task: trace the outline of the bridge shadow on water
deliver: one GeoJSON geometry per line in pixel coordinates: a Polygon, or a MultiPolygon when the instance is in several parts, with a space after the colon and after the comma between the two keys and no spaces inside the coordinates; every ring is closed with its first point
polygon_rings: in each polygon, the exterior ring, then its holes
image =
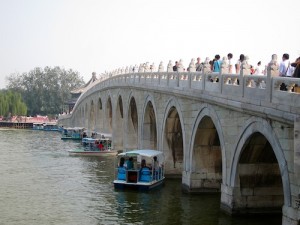
{"type": "Polygon", "coordinates": [[[268,224],[277,225],[281,224],[281,215],[263,216],[231,216],[224,213],[220,210],[220,193],[208,194],[190,194],[182,192],[181,179],[167,179],[163,188],[149,192],[123,191],[115,191],[119,221],[122,224],[192,224],[215,225],[239,225],[243,224],[248,225],[263,225],[268,224]]]}

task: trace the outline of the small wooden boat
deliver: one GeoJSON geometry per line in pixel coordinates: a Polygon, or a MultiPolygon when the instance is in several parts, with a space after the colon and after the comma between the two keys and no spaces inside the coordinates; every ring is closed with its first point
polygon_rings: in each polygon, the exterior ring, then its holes
{"type": "Polygon", "coordinates": [[[134,150],[126,152],[120,153],[117,156],[118,163],[118,167],[116,168],[115,179],[113,182],[115,189],[132,189],[142,191],[146,191],[161,187],[165,179],[164,174],[164,157],[163,152],[155,150],[134,150]]]}

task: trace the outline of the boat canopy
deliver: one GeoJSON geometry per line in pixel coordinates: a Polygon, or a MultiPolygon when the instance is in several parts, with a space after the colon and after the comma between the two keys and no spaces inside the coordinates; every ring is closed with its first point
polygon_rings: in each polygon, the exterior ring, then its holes
{"type": "Polygon", "coordinates": [[[128,157],[133,156],[131,157],[136,156],[143,156],[151,158],[155,156],[162,156],[163,154],[163,152],[161,151],[145,149],[141,150],[134,150],[126,152],[119,153],[118,156],[124,156],[128,157]]]}
{"type": "Polygon", "coordinates": [[[62,129],[66,130],[75,130],[76,131],[83,130],[86,128],[82,127],[69,127],[65,128],[62,129]]]}

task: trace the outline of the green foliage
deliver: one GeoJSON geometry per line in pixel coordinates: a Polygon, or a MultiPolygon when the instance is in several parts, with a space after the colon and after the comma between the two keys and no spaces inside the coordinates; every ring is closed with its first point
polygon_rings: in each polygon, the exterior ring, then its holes
{"type": "Polygon", "coordinates": [[[25,116],[27,113],[27,108],[26,104],[22,101],[22,97],[21,97],[20,93],[15,92],[10,90],[1,90],[0,93],[0,115],[6,117],[10,115],[13,116],[25,116]]]}
{"type": "Polygon", "coordinates": [[[15,91],[21,94],[28,108],[28,115],[53,115],[61,113],[64,103],[71,97],[70,92],[84,84],[83,78],[79,76],[78,72],[71,70],[66,70],[59,67],[52,68],[48,67],[43,68],[36,68],[32,70],[27,73],[19,74],[12,74],[7,78],[8,84],[7,88],[15,91]]]}

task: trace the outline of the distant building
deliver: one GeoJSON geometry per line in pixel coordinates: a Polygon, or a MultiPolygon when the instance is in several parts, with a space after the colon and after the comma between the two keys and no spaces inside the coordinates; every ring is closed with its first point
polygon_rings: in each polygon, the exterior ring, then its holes
{"type": "Polygon", "coordinates": [[[77,89],[71,91],[71,99],[67,100],[65,103],[65,107],[67,110],[67,112],[64,112],[69,114],[73,109],[77,101],[81,94],[87,90],[97,79],[96,74],[94,71],[92,74],[92,78],[84,85],[80,87],[77,89]]]}

